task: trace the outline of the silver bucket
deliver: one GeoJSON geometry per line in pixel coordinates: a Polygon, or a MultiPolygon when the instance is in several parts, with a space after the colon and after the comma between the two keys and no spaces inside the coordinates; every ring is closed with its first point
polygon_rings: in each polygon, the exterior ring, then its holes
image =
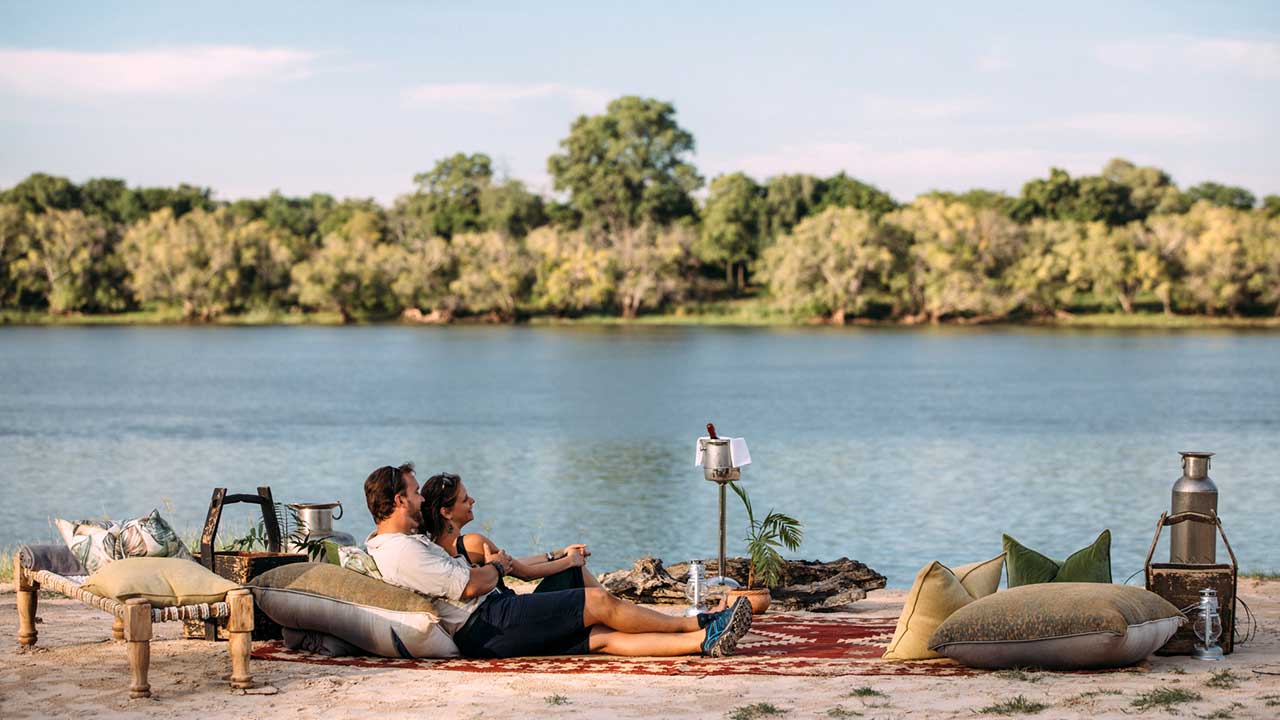
{"type": "Polygon", "coordinates": [[[735,481],[741,478],[741,469],[733,466],[732,454],[729,440],[721,438],[713,439],[703,438],[699,440],[703,454],[704,479],[720,483],[735,481]]]}
{"type": "Polygon", "coordinates": [[[330,502],[328,503],[298,503],[289,505],[297,511],[301,531],[311,537],[323,537],[333,534],[333,521],[341,518],[343,513],[341,502],[330,502]]]}

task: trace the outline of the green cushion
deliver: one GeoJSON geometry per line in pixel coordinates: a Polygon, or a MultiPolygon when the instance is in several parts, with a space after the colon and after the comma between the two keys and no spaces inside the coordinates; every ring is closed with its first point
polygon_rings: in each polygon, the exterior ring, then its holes
{"type": "Polygon", "coordinates": [[[1134,586],[1093,583],[1034,584],[996,593],[960,607],[938,627],[928,642],[928,648],[969,666],[991,668],[1027,666],[1061,669],[1117,667],[1136,663],[1164,645],[1185,620],[1177,608],[1155,594],[1134,586]]]}
{"type": "Polygon", "coordinates": [[[135,598],[147,600],[153,607],[171,607],[224,601],[227,592],[240,586],[215,574],[199,564],[186,559],[153,557],[136,557],[110,562],[88,577],[82,585],[83,589],[96,595],[115,599],[122,602],[135,598]]]}
{"type": "Polygon", "coordinates": [[[1104,530],[1092,544],[1073,553],[1064,561],[1059,562],[1025,546],[1009,535],[1003,535],[1003,544],[1006,555],[1006,564],[1009,588],[1041,583],[1064,582],[1112,583],[1110,552],[1111,535],[1109,530],[1104,530]]]}

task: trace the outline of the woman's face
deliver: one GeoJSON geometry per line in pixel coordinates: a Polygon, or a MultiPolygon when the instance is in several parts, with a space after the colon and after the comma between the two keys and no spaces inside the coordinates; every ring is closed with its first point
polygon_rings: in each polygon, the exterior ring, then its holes
{"type": "Polygon", "coordinates": [[[453,524],[455,528],[460,529],[474,519],[473,507],[476,500],[470,496],[464,484],[459,480],[457,487],[457,493],[454,504],[450,508],[442,509],[442,514],[453,524]]]}

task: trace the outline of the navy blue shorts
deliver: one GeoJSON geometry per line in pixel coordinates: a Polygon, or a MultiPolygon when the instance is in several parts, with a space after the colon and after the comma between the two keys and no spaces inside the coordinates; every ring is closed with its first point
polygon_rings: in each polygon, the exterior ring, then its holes
{"type": "Polygon", "coordinates": [[[585,592],[582,588],[555,591],[518,595],[510,591],[488,597],[453,638],[463,656],[471,658],[504,658],[530,656],[589,654],[590,629],[583,626],[585,592]]]}

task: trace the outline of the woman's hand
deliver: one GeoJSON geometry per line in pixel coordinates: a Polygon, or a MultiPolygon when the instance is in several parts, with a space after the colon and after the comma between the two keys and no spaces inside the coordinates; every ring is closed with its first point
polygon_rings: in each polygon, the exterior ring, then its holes
{"type": "Polygon", "coordinates": [[[586,559],[590,554],[585,545],[579,544],[574,544],[566,547],[563,551],[564,555],[570,562],[570,567],[582,567],[586,564],[586,559]]]}
{"type": "Polygon", "coordinates": [[[485,562],[487,564],[492,562],[496,562],[502,567],[504,574],[509,574],[513,567],[514,561],[505,551],[498,549],[493,549],[486,543],[484,550],[485,562]]]}

